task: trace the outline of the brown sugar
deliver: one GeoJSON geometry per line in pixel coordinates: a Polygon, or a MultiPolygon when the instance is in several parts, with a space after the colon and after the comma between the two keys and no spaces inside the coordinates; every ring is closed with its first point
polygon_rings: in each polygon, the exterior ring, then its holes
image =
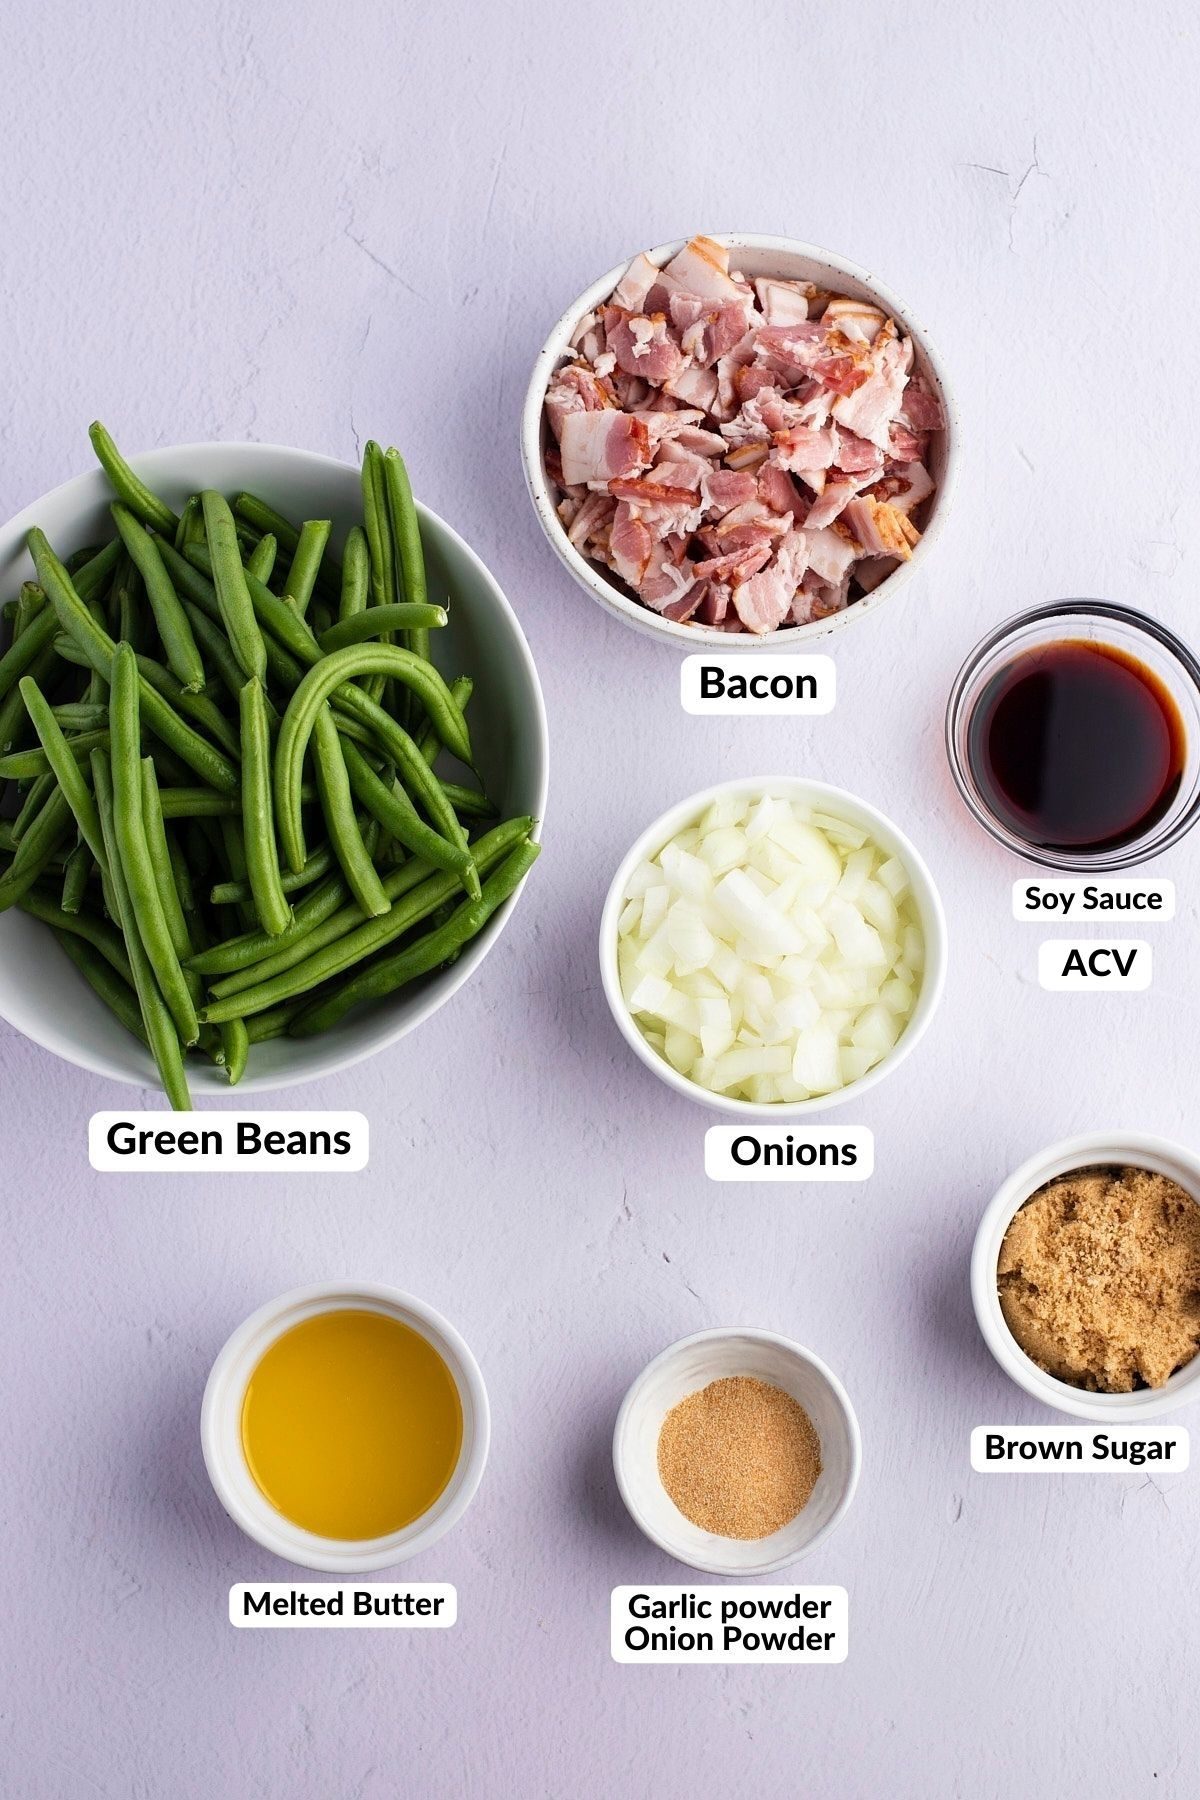
{"type": "Polygon", "coordinates": [[[997,1266],[999,1299],[1006,1320],[1019,1345],[1048,1374],[1081,1388],[1110,1394],[1160,1386],[1200,1350],[1200,1205],[1169,1178],[1142,1168],[1087,1168],[1055,1179],[1037,1192],[1013,1218],[1003,1240],[997,1266]]]}
{"type": "Polygon", "coordinates": [[[684,1516],[700,1528],[728,1538],[757,1539],[769,1536],[795,1517],[807,1503],[822,1468],[819,1439],[808,1414],[791,1395],[757,1378],[738,1376],[717,1380],[679,1402],[665,1417],[658,1442],[658,1469],[664,1488],[684,1516]]]}

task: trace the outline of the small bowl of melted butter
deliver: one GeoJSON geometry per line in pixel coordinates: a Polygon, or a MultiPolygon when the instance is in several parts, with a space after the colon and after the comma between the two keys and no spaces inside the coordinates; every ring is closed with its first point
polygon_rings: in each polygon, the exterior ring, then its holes
{"type": "Polygon", "coordinates": [[[396,1290],[375,1285],[341,1284],[298,1289],[264,1305],[233,1332],[213,1365],[202,1404],[201,1434],[206,1465],[216,1493],[232,1519],[255,1541],[289,1561],[314,1570],[350,1575],[388,1568],[426,1550],[461,1518],[479,1486],[488,1450],[489,1416],[486,1390],[475,1358],[451,1324],[424,1303],[396,1290]]]}

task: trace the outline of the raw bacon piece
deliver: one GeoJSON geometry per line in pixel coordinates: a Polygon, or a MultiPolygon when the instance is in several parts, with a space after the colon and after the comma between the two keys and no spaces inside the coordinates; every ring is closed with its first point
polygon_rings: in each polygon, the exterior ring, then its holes
{"type": "Polygon", "coordinates": [[[871,495],[863,495],[850,502],[845,509],[845,519],[862,552],[868,556],[885,555],[907,560],[911,557],[912,547],[919,539],[919,533],[908,518],[894,507],[876,500],[871,495]]]}
{"type": "Polygon", "coordinates": [[[738,299],[741,291],[729,274],[729,254],[727,249],[711,238],[699,236],[690,240],[680,252],[667,264],[663,273],[682,292],[694,295],[711,303],[738,299]]]}
{"type": "Polygon", "coordinates": [[[793,599],[804,572],[806,557],[805,533],[798,531],[790,534],[781,545],[777,554],[768,567],[733,589],[733,604],[744,626],[755,634],[762,635],[777,628],[790,613],[793,599]]]}
{"type": "Polygon", "coordinates": [[[759,485],[753,472],[730,470],[712,470],[704,478],[701,489],[709,514],[714,517],[721,517],[759,496],[759,485]]]}
{"type": "Polygon", "coordinates": [[[628,585],[636,590],[644,579],[655,545],[653,536],[633,507],[622,501],[616,506],[609,537],[609,553],[614,570],[628,585]]]}
{"type": "Polygon", "coordinates": [[[598,411],[573,412],[563,417],[560,444],[564,477],[568,485],[598,480],[606,482],[614,477],[642,472],[650,463],[650,441],[646,426],[637,418],[613,409],[598,411]]]}
{"type": "Polygon", "coordinates": [[[630,263],[611,298],[614,305],[628,312],[641,312],[647,296],[660,272],[644,253],[639,253],[630,263]]]}
{"type": "Polygon", "coordinates": [[[616,306],[608,305],[603,313],[607,347],[615,355],[618,368],[628,374],[659,386],[679,373],[684,363],[683,351],[669,334],[665,317],[626,313],[616,306]]]}

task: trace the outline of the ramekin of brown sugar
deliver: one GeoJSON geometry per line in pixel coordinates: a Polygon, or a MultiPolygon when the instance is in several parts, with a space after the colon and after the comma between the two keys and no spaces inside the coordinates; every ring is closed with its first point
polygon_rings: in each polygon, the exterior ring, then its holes
{"type": "Polygon", "coordinates": [[[984,1212],[975,1239],[971,1272],[973,1308],[984,1339],[1000,1367],[1031,1397],[1061,1412],[1091,1421],[1114,1423],[1145,1420],[1200,1398],[1200,1312],[1196,1311],[1197,1276],[1200,1272],[1200,1157],[1183,1146],[1147,1134],[1113,1133],[1081,1136],[1057,1143],[1028,1160],[1005,1181],[984,1212]]]}

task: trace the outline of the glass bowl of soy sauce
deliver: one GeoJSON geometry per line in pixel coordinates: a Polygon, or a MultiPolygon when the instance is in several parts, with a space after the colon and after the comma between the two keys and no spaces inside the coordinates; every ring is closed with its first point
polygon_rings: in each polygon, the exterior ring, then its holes
{"type": "Polygon", "coordinates": [[[1076,599],[1056,602],[1009,618],[978,645],[959,672],[949,699],[946,724],[947,749],[953,777],[968,808],[993,838],[1032,863],[1066,872],[1115,871],[1162,853],[1189,831],[1200,809],[1200,665],[1186,645],[1161,623],[1132,609],[1104,601],[1076,599]]]}

